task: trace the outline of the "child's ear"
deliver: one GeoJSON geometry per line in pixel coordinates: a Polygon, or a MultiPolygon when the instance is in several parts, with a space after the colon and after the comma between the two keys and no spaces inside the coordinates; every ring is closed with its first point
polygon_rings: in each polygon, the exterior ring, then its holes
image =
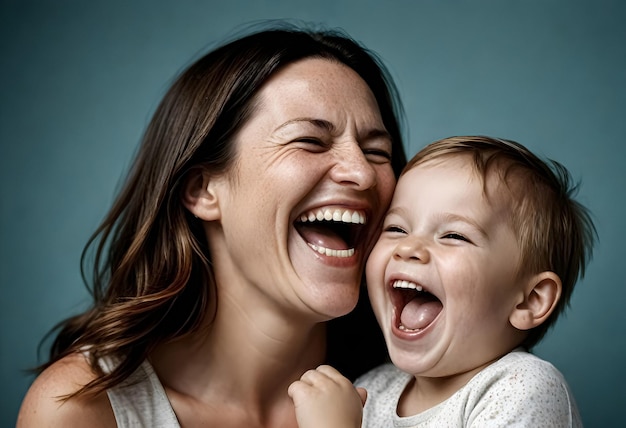
{"type": "Polygon", "coordinates": [[[522,299],[515,307],[510,315],[509,320],[514,327],[520,330],[529,330],[541,324],[548,318],[555,308],[560,298],[562,290],[562,284],[558,275],[550,271],[545,271],[531,277],[526,285],[522,299]]]}
{"type": "Polygon", "coordinates": [[[220,220],[221,214],[215,184],[219,179],[211,176],[204,170],[198,168],[190,171],[187,175],[183,184],[182,201],[186,208],[196,217],[205,221],[220,220]]]}

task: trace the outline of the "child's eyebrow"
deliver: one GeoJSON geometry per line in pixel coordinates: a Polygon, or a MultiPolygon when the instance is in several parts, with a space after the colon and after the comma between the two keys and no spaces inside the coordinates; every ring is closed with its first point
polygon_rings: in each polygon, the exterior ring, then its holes
{"type": "Polygon", "coordinates": [[[406,216],[411,213],[406,209],[400,206],[396,206],[389,209],[385,215],[385,217],[392,215],[405,216],[406,216]]]}
{"type": "Polygon", "coordinates": [[[483,238],[488,239],[489,236],[482,226],[477,222],[469,217],[453,213],[442,213],[438,215],[439,221],[446,223],[462,222],[477,230],[481,234],[483,238]]]}

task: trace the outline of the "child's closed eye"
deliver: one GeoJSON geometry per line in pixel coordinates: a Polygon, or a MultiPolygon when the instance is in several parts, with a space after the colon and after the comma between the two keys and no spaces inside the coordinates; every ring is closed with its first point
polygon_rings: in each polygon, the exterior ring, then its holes
{"type": "Polygon", "coordinates": [[[443,239],[450,239],[463,241],[471,243],[471,242],[468,238],[461,234],[453,232],[449,232],[451,233],[447,233],[442,236],[443,239]]]}
{"type": "Polygon", "coordinates": [[[391,233],[399,233],[406,234],[406,231],[400,227],[398,226],[393,225],[389,225],[384,228],[384,232],[391,233]]]}

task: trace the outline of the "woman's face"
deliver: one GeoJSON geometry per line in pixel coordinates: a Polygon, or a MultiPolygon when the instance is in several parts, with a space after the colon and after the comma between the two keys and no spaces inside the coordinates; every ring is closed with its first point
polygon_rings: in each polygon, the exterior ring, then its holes
{"type": "Polygon", "coordinates": [[[221,225],[216,236],[208,236],[215,248],[213,256],[220,295],[235,294],[257,308],[265,302],[275,311],[305,314],[319,321],[347,314],[356,305],[364,262],[378,234],[380,221],[391,199],[395,180],[390,162],[392,143],[381,118],[375,98],[366,84],[353,70],[342,64],[323,59],[309,58],[289,65],[278,72],[261,88],[251,118],[236,135],[236,162],[226,176],[217,178],[221,225]]]}

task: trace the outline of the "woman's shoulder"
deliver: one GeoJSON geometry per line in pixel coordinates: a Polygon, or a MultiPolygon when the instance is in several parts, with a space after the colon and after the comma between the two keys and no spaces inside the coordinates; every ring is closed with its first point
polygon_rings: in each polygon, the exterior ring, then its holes
{"type": "Polygon", "coordinates": [[[68,356],[54,363],[41,373],[34,381],[30,387],[24,399],[18,416],[17,427],[21,428],[45,426],[52,427],[81,427],[85,426],[96,427],[116,427],[115,418],[106,391],[93,396],[87,396],[75,397],[65,400],[62,397],[72,394],[97,377],[92,370],[85,356],[77,353],[68,356]]]}

